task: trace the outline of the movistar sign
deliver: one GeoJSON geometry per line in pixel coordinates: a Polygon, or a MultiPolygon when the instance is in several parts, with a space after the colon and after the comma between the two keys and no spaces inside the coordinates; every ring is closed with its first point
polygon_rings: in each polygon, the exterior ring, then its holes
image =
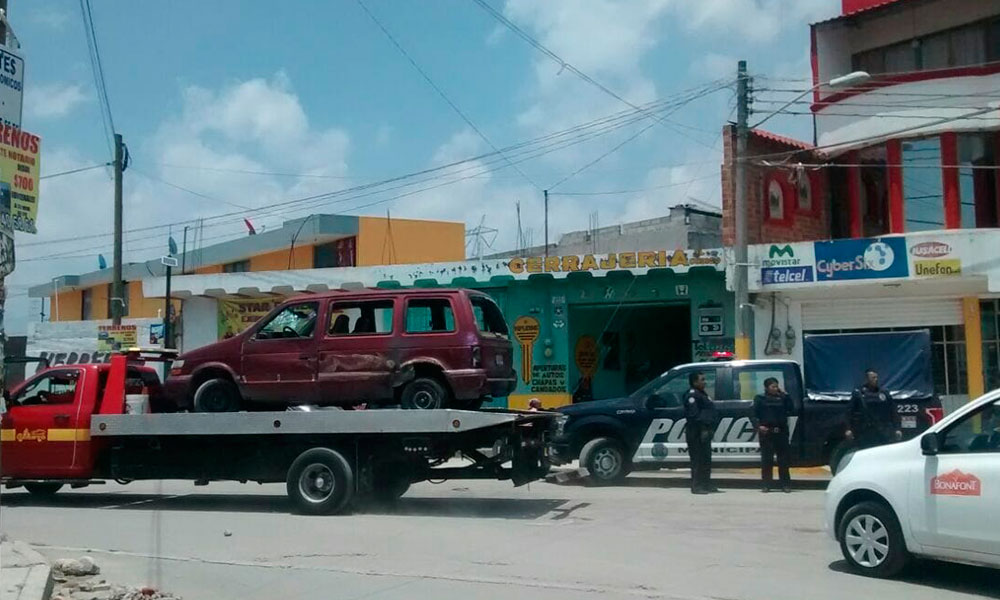
{"type": "Polygon", "coordinates": [[[791,258],[795,256],[793,249],[791,245],[786,245],[782,247],[775,245],[771,245],[769,253],[769,258],[773,259],[784,256],[791,258]]]}

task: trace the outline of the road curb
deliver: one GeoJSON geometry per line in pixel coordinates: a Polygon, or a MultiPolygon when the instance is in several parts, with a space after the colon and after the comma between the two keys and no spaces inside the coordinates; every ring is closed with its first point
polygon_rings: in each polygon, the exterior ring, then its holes
{"type": "Polygon", "coordinates": [[[0,543],[0,600],[49,600],[52,593],[54,582],[51,575],[51,570],[47,560],[29,545],[20,541],[10,541],[4,538],[0,543]]]}

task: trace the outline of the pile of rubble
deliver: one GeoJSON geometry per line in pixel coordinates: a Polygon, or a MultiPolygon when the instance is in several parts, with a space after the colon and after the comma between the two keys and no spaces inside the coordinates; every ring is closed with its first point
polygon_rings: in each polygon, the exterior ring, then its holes
{"type": "Polygon", "coordinates": [[[110,584],[105,579],[98,579],[100,569],[91,557],[85,556],[78,559],[59,559],[53,564],[51,574],[54,584],[54,588],[50,600],[181,600],[180,597],[158,591],[149,587],[134,587],[110,584]]]}

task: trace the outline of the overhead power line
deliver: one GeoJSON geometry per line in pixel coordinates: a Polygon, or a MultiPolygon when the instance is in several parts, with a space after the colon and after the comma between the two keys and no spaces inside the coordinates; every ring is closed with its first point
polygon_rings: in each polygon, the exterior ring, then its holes
{"type": "Polygon", "coordinates": [[[114,138],[115,128],[102,65],[99,48],[94,25],[90,0],[80,0],[80,5],[88,48],[91,67],[95,83],[95,90],[97,94],[101,110],[102,121],[104,125],[109,154],[114,157],[114,138]]]}
{"type": "MultiPolygon", "coordinates": [[[[579,78],[613,98],[627,105],[636,110],[641,110],[639,107],[599,82],[558,55],[504,16],[485,0],[472,0],[486,12],[537,50],[558,64],[561,70],[568,70],[579,78]]],[[[652,119],[673,130],[677,133],[700,144],[705,145],[702,141],[686,134],[679,130],[675,122],[652,115],[647,115],[652,119]]]]}
{"type": "Polygon", "coordinates": [[[710,175],[697,177],[687,180],[668,184],[636,189],[615,190],[611,191],[581,192],[551,192],[550,195],[555,196],[597,196],[620,195],[636,194],[684,185],[703,180],[718,178],[718,173],[710,175]]]}
{"type": "Polygon", "coordinates": [[[198,192],[171,182],[136,168],[133,164],[132,170],[142,176],[150,180],[197,197],[215,202],[217,202],[245,210],[252,210],[250,207],[224,200],[198,192]]]}
{"type": "MultiPolygon", "coordinates": [[[[443,90],[433,80],[402,46],[391,33],[368,8],[362,0],[356,0],[358,4],[392,44],[431,87],[472,130],[496,152],[506,159],[502,151],[497,148],[489,138],[443,90]]],[[[540,189],[538,185],[519,168],[510,163],[514,170],[536,189],[540,189]]]]}
{"type": "MultiPolygon", "coordinates": [[[[505,152],[532,153],[529,158],[534,158],[599,137],[644,118],[643,111],[666,110],[671,106],[671,100],[659,100],[645,105],[642,111],[621,111],[599,119],[503,148],[505,152]]],[[[459,166],[480,163],[498,154],[491,152],[375,182],[273,204],[269,206],[244,212],[228,212],[202,218],[195,218],[157,225],[133,228],[125,232],[146,234],[151,231],[203,221],[214,221],[238,216],[240,221],[248,213],[287,212],[287,207],[298,205],[303,206],[312,201],[320,201],[339,196],[428,175],[436,174],[437,178],[459,166]]],[[[23,244],[22,247],[43,245],[50,246],[54,244],[111,237],[111,232],[105,232],[23,244]]],[[[209,224],[205,228],[215,225],[209,224]]]]}
{"type": "Polygon", "coordinates": [[[74,174],[92,170],[107,167],[112,165],[111,162],[104,163],[60,172],[42,175],[38,178],[41,180],[54,178],[74,174]]]}

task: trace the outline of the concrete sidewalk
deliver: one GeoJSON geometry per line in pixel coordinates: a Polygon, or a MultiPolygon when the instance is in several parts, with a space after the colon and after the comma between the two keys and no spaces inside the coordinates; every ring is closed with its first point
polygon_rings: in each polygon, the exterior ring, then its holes
{"type": "Polygon", "coordinates": [[[5,536],[0,541],[0,591],[0,600],[48,600],[51,594],[53,583],[50,573],[50,568],[46,559],[24,542],[7,540],[5,536]]]}

